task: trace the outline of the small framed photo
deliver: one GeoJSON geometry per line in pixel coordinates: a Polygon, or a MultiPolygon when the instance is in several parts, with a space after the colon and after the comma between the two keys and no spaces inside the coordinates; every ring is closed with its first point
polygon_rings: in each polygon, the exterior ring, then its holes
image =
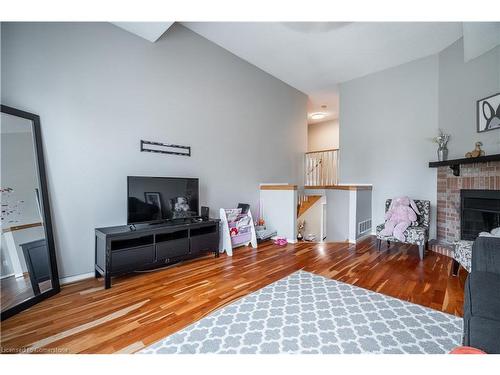
{"type": "Polygon", "coordinates": [[[160,218],[162,215],[161,194],[158,192],[146,192],[144,193],[145,197],[145,202],[158,208],[158,212],[160,218]]]}
{"type": "Polygon", "coordinates": [[[500,93],[498,93],[482,99],[477,101],[477,132],[483,132],[496,129],[500,129],[500,93]]]}

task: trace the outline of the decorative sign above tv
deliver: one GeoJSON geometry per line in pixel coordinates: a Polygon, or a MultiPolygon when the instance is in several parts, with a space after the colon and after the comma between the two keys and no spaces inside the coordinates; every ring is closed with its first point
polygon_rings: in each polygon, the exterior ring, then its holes
{"type": "Polygon", "coordinates": [[[166,144],[158,142],[154,142],[141,140],[140,147],[140,152],[149,152],[169,154],[176,155],[187,156],[191,156],[191,146],[184,146],[172,144],[166,144]]]}
{"type": "Polygon", "coordinates": [[[500,93],[481,99],[477,101],[477,132],[483,132],[496,129],[500,129],[500,93]]]}

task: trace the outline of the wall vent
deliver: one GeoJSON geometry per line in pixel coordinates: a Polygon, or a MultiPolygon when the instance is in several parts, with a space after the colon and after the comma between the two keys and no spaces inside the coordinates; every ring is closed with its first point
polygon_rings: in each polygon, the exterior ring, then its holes
{"type": "Polygon", "coordinates": [[[369,219],[358,223],[358,234],[360,234],[360,235],[365,233],[371,231],[372,225],[372,221],[373,220],[369,219]]]}

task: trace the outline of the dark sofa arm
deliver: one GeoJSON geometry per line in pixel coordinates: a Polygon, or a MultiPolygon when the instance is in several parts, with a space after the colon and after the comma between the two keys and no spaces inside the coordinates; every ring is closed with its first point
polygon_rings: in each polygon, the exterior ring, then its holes
{"type": "Polygon", "coordinates": [[[472,252],[472,272],[476,271],[500,274],[500,238],[490,237],[478,237],[474,242],[472,252]]]}

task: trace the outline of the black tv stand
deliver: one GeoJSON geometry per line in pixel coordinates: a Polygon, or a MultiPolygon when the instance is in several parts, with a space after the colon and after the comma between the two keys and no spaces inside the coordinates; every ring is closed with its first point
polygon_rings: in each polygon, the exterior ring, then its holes
{"type": "Polygon", "coordinates": [[[213,252],[217,258],[219,254],[219,219],[210,219],[206,221],[197,221],[190,219],[177,223],[173,222],[159,223],[152,225],[137,226],[128,225],[100,228],[95,229],[95,277],[103,276],[105,281],[105,289],[111,288],[111,277],[136,271],[158,268],[184,260],[195,258],[207,251],[213,252]]]}
{"type": "Polygon", "coordinates": [[[163,226],[170,226],[182,224],[190,224],[198,222],[202,220],[198,220],[196,219],[201,219],[201,217],[191,217],[187,218],[181,218],[169,219],[162,221],[147,223],[146,226],[156,226],[154,227],[163,226]]]}

